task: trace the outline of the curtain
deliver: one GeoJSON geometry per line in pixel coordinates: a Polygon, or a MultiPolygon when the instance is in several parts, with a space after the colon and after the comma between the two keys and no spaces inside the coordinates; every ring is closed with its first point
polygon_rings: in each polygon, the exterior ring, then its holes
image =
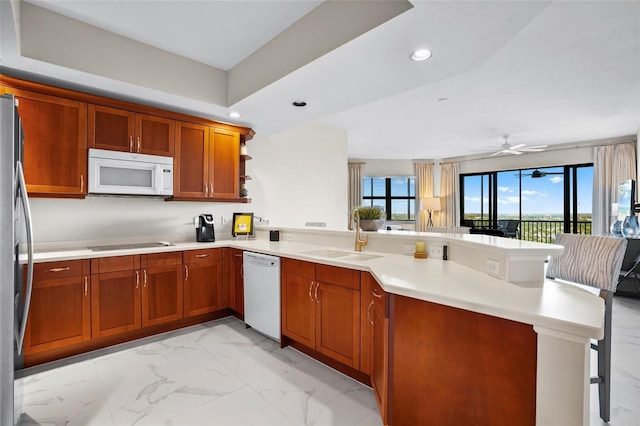
{"type": "Polygon", "coordinates": [[[617,202],[617,188],[619,184],[628,179],[636,179],[636,153],[634,143],[624,143],[612,145],[598,146],[594,147],[594,172],[592,208],[592,235],[608,235],[611,223],[615,220],[611,214],[611,204],[617,202]]]}
{"type": "Polygon", "coordinates": [[[458,226],[459,222],[459,180],[458,163],[447,163],[441,165],[441,176],[440,189],[441,211],[439,212],[440,222],[440,226],[449,227],[458,226]]]}
{"type": "Polygon", "coordinates": [[[348,169],[349,183],[348,194],[349,198],[348,203],[348,207],[347,218],[355,207],[362,205],[362,175],[365,163],[361,162],[348,162],[348,169]]]}
{"type": "Polygon", "coordinates": [[[425,211],[419,210],[420,200],[422,198],[433,196],[433,164],[415,163],[416,185],[416,207],[418,210],[418,218],[416,231],[424,231],[427,221],[427,212],[425,211]]]}

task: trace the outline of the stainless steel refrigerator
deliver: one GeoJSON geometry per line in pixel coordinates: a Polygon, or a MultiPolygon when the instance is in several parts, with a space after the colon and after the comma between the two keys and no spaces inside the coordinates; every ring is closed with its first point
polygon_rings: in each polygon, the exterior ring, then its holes
{"type": "Polygon", "coordinates": [[[22,368],[23,359],[22,351],[33,281],[33,237],[30,212],[22,164],[24,141],[16,100],[13,95],[2,95],[0,99],[0,425],[17,425],[22,414],[22,389],[14,379],[16,370],[22,368]],[[26,281],[23,272],[26,263],[26,281]]]}

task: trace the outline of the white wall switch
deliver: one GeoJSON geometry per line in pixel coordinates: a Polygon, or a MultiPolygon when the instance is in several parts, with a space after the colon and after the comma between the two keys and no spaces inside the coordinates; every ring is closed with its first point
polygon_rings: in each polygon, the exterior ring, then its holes
{"type": "Polygon", "coordinates": [[[403,254],[409,255],[413,255],[415,248],[414,244],[404,244],[403,247],[403,254]]]}
{"type": "Polygon", "coordinates": [[[288,234],[284,233],[285,241],[290,241],[290,242],[294,241],[294,235],[292,234],[288,234]]]}
{"type": "Polygon", "coordinates": [[[500,262],[495,260],[489,259],[487,259],[486,264],[486,269],[488,274],[494,276],[498,277],[500,273],[500,262]]]}

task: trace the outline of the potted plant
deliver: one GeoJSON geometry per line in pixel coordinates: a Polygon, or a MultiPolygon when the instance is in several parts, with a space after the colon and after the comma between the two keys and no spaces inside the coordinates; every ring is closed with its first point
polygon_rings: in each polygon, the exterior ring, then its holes
{"type": "Polygon", "coordinates": [[[358,212],[360,219],[360,226],[361,230],[366,231],[376,231],[382,227],[385,221],[384,216],[384,210],[379,206],[362,206],[358,208],[358,212]]]}

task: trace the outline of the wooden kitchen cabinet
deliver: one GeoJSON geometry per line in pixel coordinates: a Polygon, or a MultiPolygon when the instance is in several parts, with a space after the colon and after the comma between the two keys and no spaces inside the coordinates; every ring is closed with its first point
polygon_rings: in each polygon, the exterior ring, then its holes
{"type": "Polygon", "coordinates": [[[371,311],[373,304],[371,290],[374,280],[373,276],[367,272],[361,272],[361,290],[360,309],[361,313],[360,338],[360,371],[370,377],[371,371],[371,356],[373,325],[373,320],[371,311]]]}
{"type": "Polygon", "coordinates": [[[360,271],[282,258],[282,334],[350,367],[359,368],[360,358],[360,271]]]}
{"type": "Polygon", "coordinates": [[[372,327],[370,352],[371,360],[371,370],[370,377],[373,390],[377,401],[383,424],[387,424],[388,389],[389,357],[389,345],[388,341],[389,321],[389,307],[388,298],[386,294],[375,280],[372,280],[371,287],[371,297],[372,303],[369,315],[371,316],[372,327]]]}
{"type": "Polygon", "coordinates": [[[184,317],[189,317],[209,313],[221,309],[222,305],[222,288],[223,270],[222,265],[223,253],[223,249],[204,249],[187,251],[183,253],[184,263],[184,275],[183,279],[184,299],[184,317]]]}
{"type": "Polygon", "coordinates": [[[230,288],[230,305],[231,309],[243,316],[244,314],[244,289],[243,266],[243,251],[239,249],[230,249],[231,259],[231,267],[230,288]]]}
{"type": "Polygon", "coordinates": [[[167,118],[144,114],[136,113],[130,111],[99,105],[89,104],[88,109],[88,145],[92,148],[165,156],[174,156],[175,121],[167,118]]]}
{"type": "Polygon", "coordinates": [[[142,291],[141,297],[142,323],[143,327],[179,320],[183,317],[183,295],[182,272],[182,252],[167,252],[141,255],[142,291]]]}
{"type": "Polygon", "coordinates": [[[240,160],[240,136],[238,132],[185,122],[178,122],[176,128],[176,137],[174,167],[174,194],[173,199],[183,199],[221,201],[235,200],[239,202],[240,160]]]}
{"type": "Polygon", "coordinates": [[[24,134],[24,170],[29,196],[66,197],[83,198],[86,193],[87,183],[87,143],[86,139],[87,123],[87,107],[86,103],[64,98],[3,86],[3,93],[13,93],[18,101],[18,110],[21,117],[24,134]]]}
{"type": "Polygon", "coordinates": [[[39,263],[34,266],[34,278],[31,303],[24,343],[24,354],[30,354],[50,350],[85,341],[91,339],[89,271],[89,260],[74,260],[70,261],[39,263]]]}
{"type": "Polygon", "coordinates": [[[91,292],[92,334],[94,338],[113,335],[140,328],[142,324],[141,315],[141,290],[140,255],[135,255],[91,259],[91,292]]]}

